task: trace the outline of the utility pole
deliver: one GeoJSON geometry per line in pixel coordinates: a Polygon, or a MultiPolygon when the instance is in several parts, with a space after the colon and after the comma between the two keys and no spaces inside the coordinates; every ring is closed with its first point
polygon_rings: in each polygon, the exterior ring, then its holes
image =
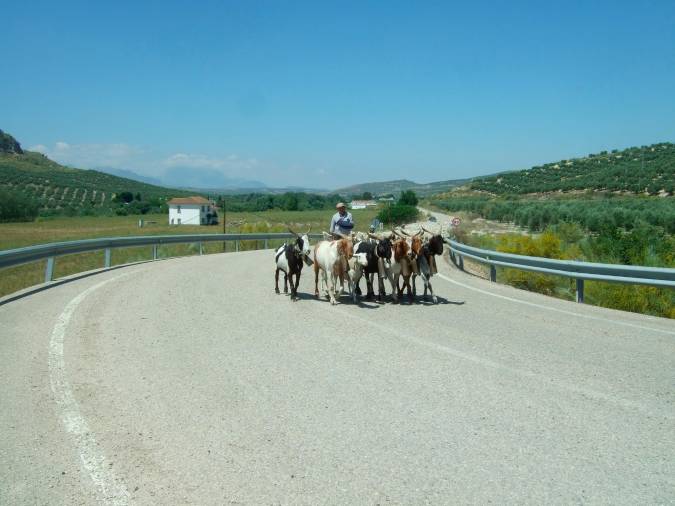
{"type": "MultiPolygon", "coordinates": [[[[227,234],[227,199],[224,194],[223,197],[223,234],[227,234]]],[[[227,252],[226,251],[227,241],[223,241],[223,253],[227,252]]]]}

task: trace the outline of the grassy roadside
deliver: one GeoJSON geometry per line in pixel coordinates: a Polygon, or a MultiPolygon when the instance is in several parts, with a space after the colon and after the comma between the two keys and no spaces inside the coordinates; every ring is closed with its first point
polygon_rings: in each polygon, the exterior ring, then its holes
{"type": "MultiPolygon", "coordinates": [[[[222,226],[170,226],[166,215],[143,215],[146,225],[141,229],[138,225],[139,216],[89,217],[61,217],[25,223],[0,223],[0,251],[45,243],[105,237],[149,235],[188,234],[211,234],[222,233],[222,226]]],[[[256,213],[242,212],[238,213],[228,212],[226,218],[227,232],[274,232],[285,231],[288,225],[304,232],[311,225],[313,231],[327,230],[333,213],[329,210],[311,211],[268,211],[256,213]]],[[[44,261],[0,270],[0,297],[42,282],[44,278],[44,261]]],[[[57,278],[88,270],[103,267],[103,251],[57,257],[54,275],[57,278]]],[[[112,257],[113,265],[152,259],[151,247],[136,247],[114,250],[112,257]]],[[[199,249],[197,244],[180,244],[159,247],[159,254],[161,258],[199,254],[199,249]]],[[[375,209],[353,210],[357,230],[366,230],[376,214],[375,209]]],[[[234,245],[229,244],[226,251],[220,242],[204,243],[205,253],[220,253],[234,250],[234,245]]],[[[262,246],[262,242],[244,241],[241,249],[255,249],[262,246]]]]}

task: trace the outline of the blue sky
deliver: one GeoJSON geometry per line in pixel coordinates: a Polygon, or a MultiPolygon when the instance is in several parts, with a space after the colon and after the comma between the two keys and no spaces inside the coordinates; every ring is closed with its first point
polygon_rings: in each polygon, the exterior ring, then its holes
{"type": "Polygon", "coordinates": [[[177,173],[190,173],[195,180],[217,184],[227,178],[258,180],[274,186],[299,185],[329,189],[364,181],[406,178],[421,182],[457,178],[519,168],[608,149],[675,140],[675,1],[459,2],[292,2],[288,1],[186,2],[13,2],[0,33],[6,62],[0,69],[0,127],[16,136],[24,147],[39,149],[61,162],[80,167],[112,166],[166,179],[177,173]]]}

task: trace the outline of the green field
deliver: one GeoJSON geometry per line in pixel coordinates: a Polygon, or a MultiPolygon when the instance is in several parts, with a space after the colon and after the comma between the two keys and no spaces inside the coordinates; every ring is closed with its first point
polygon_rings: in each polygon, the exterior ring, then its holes
{"type": "MultiPolygon", "coordinates": [[[[171,234],[222,233],[223,226],[169,226],[167,214],[142,216],[146,223],[155,221],[139,229],[137,216],[89,217],[62,217],[19,223],[0,223],[0,250],[4,250],[45,243],[104,237],[171,234]]],[[[311,224],[312,232],[319,232],[328,228],[333,211],[315,210],[311,211],[269,211],[254,213],[244,212],[240,213],[228,212],[226,218],[227,232],[285,231],[289,225],[297,231],[306,231],[311,224]]],[[[2,270],[0,274],[0,296],[43,282],[44,262],[36,262],[2,270]]],[[[88,270],[103,267],[103,252],[94,252],[60,257],[56,260],[55,273],[56,278],[88,270]]],[[[114,265],[151,259],[152,253],[150,246],[114,250],[112,260],[114,265]]],[[[193,243],[160,247],[159,254],[162,258],[176,256],[198,254],[198,246],[193,243]]],[[[356,225],[356,230],[366,230],[377,213],[375,209],[352,211],[356,225]]],[[[205,253],[223,252],[223,244],[218,242],[204,244],[205,253]]],[[[262,242],[244,241],[240,249],[254,249],[262,246],[262,242]]],[[[234,244],[227,244],[227,251],[234,251],[234,244]]]]}

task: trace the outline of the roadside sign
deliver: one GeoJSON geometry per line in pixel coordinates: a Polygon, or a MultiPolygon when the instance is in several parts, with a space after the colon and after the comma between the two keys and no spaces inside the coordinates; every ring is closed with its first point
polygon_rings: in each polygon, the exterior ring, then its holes
{"type": "Polygon", "coordinates": [[[460,225],[461,221],[459,218],[455,217],[454,217],[451,222],[452,226],[456,227],[460,225]]]}

